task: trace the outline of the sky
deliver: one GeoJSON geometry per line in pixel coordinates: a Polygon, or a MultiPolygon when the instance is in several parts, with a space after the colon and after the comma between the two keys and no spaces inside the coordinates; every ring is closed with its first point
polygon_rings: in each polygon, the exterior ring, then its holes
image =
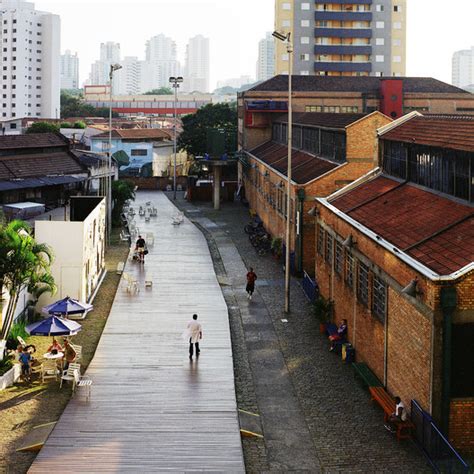
{"type": "MultiPolygon", "coordinates": [[[[189,38],[197,34],[201,34],[210,38],[211,72],[211,87],[215,87],[217,81],[246,75],[254,77],[259,40],[274,27],[274,0],[135,0],[131,1],[103,0],[36,0],[36,9],[60,14],[62,28],[61,51],[68,49],[79,54],[81,83],[88,77],[91,63],[99,57],[100,42],[113,41],[121,43],[122,56],[137,56],[143,60],[146,40],[159,33],[172,37],[177,42],[179,59],[184,60],[185,46],[189,38]]],[[[447,82],[451,82],[451,60],[453,52],[460,49],[467,49],[474,45],[474,30],[472,26],[474,15],[474,0],[452,0],[448,3],[444,0],[407,0],[407,45],[407,76],[431,76],[447,82]]]]}

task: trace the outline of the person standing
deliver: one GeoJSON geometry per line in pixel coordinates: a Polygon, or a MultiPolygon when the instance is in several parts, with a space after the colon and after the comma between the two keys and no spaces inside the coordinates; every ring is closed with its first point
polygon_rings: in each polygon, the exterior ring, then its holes
{"type": "Polygon", "coordinates": [[[196,350],[196,356],[199,356],[200,353],[199,342],[202,338],[202,328],[201,324],[197,322],[198,316],[197,314],[193,314],[192,319],[187,325],[187,332],[189,339],[189,358],[192,359],[194,352],[194,346],[196,350]]]}
{"type": "Polygon", "coordinates": [[[146,243],[144,239],[143,239],[141,235],[139,235],[137,240],[136,243],[136,250],[138,254],[139,260],[142,263],[144,263],[145,252],[146,248],[146,243]]]}
{"type": "Polygon", "coordinates": [[[248,272],[246,276],[247,280],[246,291],[248,295],[248,299],[251,300],[252,298],[253,293],[255,289],[255,281],[257,280],[257,276],[252,267],[250,267],[248,272]]]}

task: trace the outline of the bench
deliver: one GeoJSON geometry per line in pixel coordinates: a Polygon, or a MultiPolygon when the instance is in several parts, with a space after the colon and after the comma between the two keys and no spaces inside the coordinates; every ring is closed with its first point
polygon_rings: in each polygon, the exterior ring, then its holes
{"type": "MultiPolygon", "coordinates": [[[[368,387],[371,395],[371,401],[376,401],[383,410],[384,412],[384,422],[387,423],[390,416],[394,413],[396,405],[395,399],[389,394],[386,391],[383,386],[378,386],[374,387],[368,387]]],[[[396,422],[396,435],[398,441],[411,438],[412,431],[416,426],[409,420],[396,422]]]]}
{"type": "Polygon", "coordinates": [[[359,362],[361,363],[353,363],[352,365],[355,371],[354,375],[360,377],[365,383],[369,387],[381,387],[382,384],[375,375],[365,363],[359,362]]]}

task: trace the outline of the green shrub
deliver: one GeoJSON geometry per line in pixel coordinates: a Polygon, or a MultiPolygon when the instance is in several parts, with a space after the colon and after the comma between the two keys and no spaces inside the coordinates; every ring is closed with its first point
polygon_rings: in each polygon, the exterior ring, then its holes
{"type": "Polygon", "coordinates": [[[7,372],[13,367],[13,364],[11,360],[9,359],[2,359],[4,360],[0,361],[0,376],[2,376],[7,372]]]}
{"type": "Polygon", "coordinates": [[[330,321],[333,313],[334,305],[334,301],[327,299],[322,296],[320,296],[315,302],[313,306],[314,315],[318,318],[320,322],[325,323],[330,321]]]}
{"type": "Polygon", "coordinates": [[[67,122],[61,122],[60,127],[61,128],[71,128],[73,127],[71,123],[67,122]]]}
{"type": "Polygon", "coordinates": [[[25,331],[26,323],[24,322],[19,322],[21,321],[14,323],[11,328],[10,331],[9,335],[7,339],[13,339],[17,342],[17,337],[19,336],[25,339],[29,337],[29,334],[25,331]]]}
{"type": "Polygon", "coordinates": [[[76,121],[75,123],[74,121],[73,128],[76,129],[85,129],[87,126],[85,122],[81,121],[76,121]]]}

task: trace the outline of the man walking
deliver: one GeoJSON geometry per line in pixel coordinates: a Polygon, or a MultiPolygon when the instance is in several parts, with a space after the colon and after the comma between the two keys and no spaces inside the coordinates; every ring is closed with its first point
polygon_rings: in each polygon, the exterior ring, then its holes
{"type": "Polygon", "coordinates": [[[255,287],[255,282],[257,278],[257,276],[252,267],[250,267],[248,272],[246,276],[247,280],[246,291],[248,295],[248,299],[251,300],[255,287]]]}
{"type": "Polygon", "coordinates": [[[200,353],[199,342],[202,338],[202,328],[201,324],[197,322],[198,314],[193,314],[192,320],[188,323],[187,327],[187,331],[189,339],[189,358],[192,359],[194,351],[194,345],[196,350],[196,356],[199,356],[200,353]]]}

